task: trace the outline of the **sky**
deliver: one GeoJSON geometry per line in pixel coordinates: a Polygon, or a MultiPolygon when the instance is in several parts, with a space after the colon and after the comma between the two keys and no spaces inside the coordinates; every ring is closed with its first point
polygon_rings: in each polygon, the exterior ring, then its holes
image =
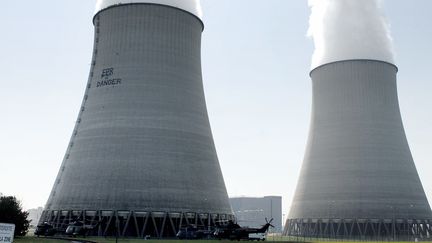
{"type": "MultiPolygon", "coordinates": [[[[283,213],[288,214],[304,154],[309,127],[311,108],[311,82],[309,74],[314,47],[313,42],[307,35],[310,10],[305,0],[202,0],[204,27],[202,50],[204,83],[210,120],[218,154],[229,196],[255,196],[278,195],[283,196],[283,213]]],[[[0,132],[0,193],[18,196],[26,209],[38,207],[45,204],[60,166],[78,114],[89,72],[93,40],[92,18],[94,13],[95,1],[83,0],[43,1],[5,1],[0,8],[0,75],[0,103],[1,107],[0,132]]],[[[432,76],[428,73],[431,69],[432,41],[431,14],[432,0],[386,0],[383,7],[391,27],[399,74],[398,86],[400,106],[409,144],[428,198],[432,203],[432,110],[432,76]]]]}
{"type": "Polygon", "coordinates": [[[200,0],[97,0],[96,3],[96,12],[97,12],[110,6],[121,4],[134,3],[153,3],[171,6],[179,8],[187,11],[194,14],[195,15],[200,18],[202,17],[202,9],[200,4],[200,0]]]}

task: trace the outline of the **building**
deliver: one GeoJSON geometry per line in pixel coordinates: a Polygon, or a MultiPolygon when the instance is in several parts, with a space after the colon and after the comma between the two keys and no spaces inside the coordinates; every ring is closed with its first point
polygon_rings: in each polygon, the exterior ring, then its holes
{"type": "Polygon", "coordinates": [[[222,219],[229,219],[233,217],[214,144],[205,102],[201,70],[201,37],[204,25],[197,13],[182,7],[182,0],[161,4],[140,0],[133,3],[110,1],[104,1],[103,8],[97,10],[93,20],[95,31],[94,48],[89,77],[82,104],[71,139],[41,220],[49,222],[59,229],[65,229],[70,222],[79,221],[95,226],[90,234],[99,236],[114,235],[133,237],[173,237],[181,227],[192,224],[207,228],[222,219]]]}
{"type": "Polygon", "coordinates": [[[430,237],[432,233],[432,213],[426,197],[409,148],[402,122],[397,95],[397,76],[398,68],[393,64],[377,60],[345,60],[321,65],[310,72],[313,84],[313,103],[310,133],[303,164],[295,195],[284,231],[284,235],[293,235],[311,237],[378,239],[409,239],[430,237]]]}
{"type": "Polygon", "coordinates": [[[30,221],[30,225],[34,225],[35,226],[37,225],[42,214],[44,209],[42,208],[44,207],[40,207],[36,208],[27,210],[29,214],[27,218],[30,221]]]}
{"type": "Polygon", "coordinates": [[[268,196],[260,198],[252,197],[236,197],[230,198],[231,206],[238,222],[242,226],[256,227],[260,227],[266,223],[266,219],[273,219],[272,224],[275,228],[270,228],[270,232],[278,233],[282,232],[282,197],[278,196],[268,196]]]}

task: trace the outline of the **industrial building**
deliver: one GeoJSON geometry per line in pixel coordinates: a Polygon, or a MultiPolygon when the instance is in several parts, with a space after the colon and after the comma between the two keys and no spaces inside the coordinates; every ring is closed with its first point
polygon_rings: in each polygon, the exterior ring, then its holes
{"type": "Polygon", "coordinates": [[[95,228],[89,234],[101,236],[117,235],[131,237],[174,237],[180,228],[191,224],[203,227],[213,226],[220,220],[234,219],[215,148],[206,107],[201,70],[201,36],[205,25],[197,14],[175,5],[148,3],[144,0],[128,4],[112,1],[97,10],[93,21],[95,32],[93,56],[88,82],[76,124],[57,177],[40,222],[47,222],[59,229],[65,229],[71,222],[80,221],[95,228]]]}
{"type": "Polygon", "coordinates": [[[282,233],[282,197],[278,196],[267,196],[265,197],[234,197],[230,198],[230,202],[234,213],[237,220],[239,224],[243,226],[254,227],[260,227],[266,223],[266,219],[273,219],[272,223],[275,227],[268,230],[274,233],[282,233]]]}
{"type": "Polygon", "coordinates": [[[397,75],[398,69],[394,64],[377,60],[359,60],[345,60],[324,64],[312,70],[313,100],[312,114],[309,138],[298,184],[284,231],[285,235],[309,237],[322,237],[352,239],[356,238],[365,239],[412,240],[416,238],[426,238],[432,236],[432,213],[414,163],[408,144],[402,122],[397,93],[397,75]]]}
{"type": "Polygon", "coordinates": [[[30,225],[35,226],[37,225],[43,212],[44,208],[42,207],[37,207],[39,208],[35,208],[27,210],[27,211],[29,214],[27,218],[30,222],[30,225]]]}

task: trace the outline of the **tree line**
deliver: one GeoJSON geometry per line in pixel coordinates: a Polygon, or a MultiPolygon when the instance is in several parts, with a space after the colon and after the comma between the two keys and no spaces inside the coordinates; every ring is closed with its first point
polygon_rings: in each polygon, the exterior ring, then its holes
{"type": "Polygon", "coordinates": [[[4,196],[0,193],[0,223],[4,223],[15,224],[15,236],[25,236],[27,233],[31,222],[27,219],[29,214],[27,211],[23,210],[21,203],[16,197],[12,196],[4,196]]]}

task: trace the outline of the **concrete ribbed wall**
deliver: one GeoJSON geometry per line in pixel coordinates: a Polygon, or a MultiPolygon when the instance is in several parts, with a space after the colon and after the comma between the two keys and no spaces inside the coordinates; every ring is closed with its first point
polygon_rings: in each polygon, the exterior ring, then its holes
{"type": "Polygon", "coordinates": [[[203,28],[202,22],[195,16],[187,12],[167,6],[147,4],[133,4],[108,8],[98,13],[94,19],[95,29],[95,46],[89,83],[86,90],[82,108],[67,152],[45,210],[128,210],[170,212],[194,212],[232,214],[223,178],[216,153],[208,118],[203,88],[201,70],[201,36],[203,28]]]}
{"type": "Polygon", "coordinates": [[[369,60],[353,60],[326,64],[312,71],[311,75],[313,83],[313,105],[309,139],[298,185],[288,219],[432,219],[432,214],[413,161],[404,130],[398,103],[396,77],[398,68],[388,63],[369,60]]]}

